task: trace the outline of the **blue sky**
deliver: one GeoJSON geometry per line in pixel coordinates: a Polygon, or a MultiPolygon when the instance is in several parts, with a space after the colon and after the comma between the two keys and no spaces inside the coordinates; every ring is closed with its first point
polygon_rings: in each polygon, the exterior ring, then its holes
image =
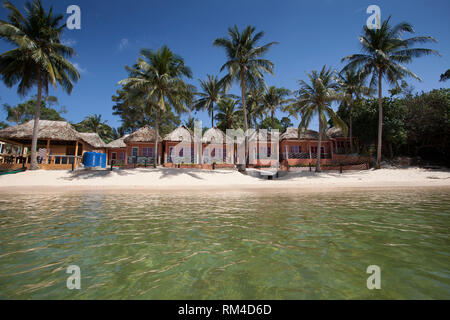
{"type": "MultiPolygon", "coordinates": [[[[173,0],[156,1],[152,0],[96,0],[63,0],[53,1],[43,0],[44,7],[54,6],[56,12],[65,13],[68,6],[74,4],[80,6],[82,15],[81,30],[65,30],[63,40],[72,45],[78,55],[71,60],[78,66],[82,76],[70,96],[58,89],[51,91],[69,111],[65,116],[69,121],[78,122],[90,114],[101,114],[113,128],[120,126],[120,119],[112,114],[113,103],[111,97],[119,87],[116,83],[127,76],[123,66],[135,63],[141,48],[157,49],[166,43],[175,53],[183,56],[187,65],[193,70],[194,76],[190,82],[198,87],[198,79],[204,79],[207,74],[218,74],[225,57],[223,50],[212,45],[215,38],[226,35],[227,28],[235,24],[240,28],[250,25],[266,32],[261,43],[276,41],[280,43],[270,50],[267,57],[275,63],[275,76],[266,75],[267,85],[282,86],[292,90],[298,89],[297,80],[305,78],[305,72],[320,68],[325,64],[338,69],[343,68],[340,59],[349,54],[359,52],[358,36],[367,19],[366,8],[373,3],[381,7],[382,20],[392,14],[392,22],[408,21],[413,24],[417,35],[432,35],[439,43],[426,45],[441,52],[442,57],[431,56],[417,59],[409,67],[423,78],[423,83],[412,79],[408,82],[418,91],[427,91],[435,88],[448,87],[450,82],[442,83],[438,82],[440,74],[450,67],[450,42],[449,38],[450,22],[448,15],[450,11],[450,0],[418,1],[403,1],[319,0],[313,1],[287,0],[193,0],[189,1],[173,0]]],[[[25,100],[17,95],[16,88],[7,88],[0,82],[1,103],[16,104],[25,100]]],[[[211,123],[206,113],[198,113],[194,116],[203,120],[206,127],[211,123]]],[[[0,40],[0,53],[10,48],[8,44],[0,40]]],[[[25,1],[17,0],[13,3],[21,9],[25,1]]],[[[0,120],[4,120],[6,112],[0,111],[0,120]]],[[[1,9],[0,18],[5,19],[5,10],[1,9]]],[[[238,93],[236,84],[231,92],[238,93]]],[[[34,89],[29,96],[37,94],[34,89]]]]}

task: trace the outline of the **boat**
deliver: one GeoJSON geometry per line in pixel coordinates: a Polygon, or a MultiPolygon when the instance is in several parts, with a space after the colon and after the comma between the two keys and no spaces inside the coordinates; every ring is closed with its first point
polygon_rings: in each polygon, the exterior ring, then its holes
{"type": "Polygon", "coordinates": [[[13,169],[15,170],[11,169],[11,170],[0,171],[0,176],[4,175],[20,173],[20,172],[24,172],[28,169],[26,168],[21,168],[19,169],[13,169]]]}

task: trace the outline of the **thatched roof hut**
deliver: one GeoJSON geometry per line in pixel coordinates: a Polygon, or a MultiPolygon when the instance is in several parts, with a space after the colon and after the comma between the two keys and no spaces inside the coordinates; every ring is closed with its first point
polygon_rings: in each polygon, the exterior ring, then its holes
{"type": "Polygon", "coordinates": [[[326,135],[330,138],[341,138],[345,137],[344,131],[340,128],[336,127],[331,127],[326,131],[326,135]]]}
{"type": "Polygon", "coordinates": [[[83,141],[96,148],[105,148],[105,146],[106,146],[104,142],[97,133],[78,133],[78,134],[83,141]]]}
{"type": "MultiPolygon", "coordinates": [[[[133,142],[154,142],[156,133],[154,129],[149,127],[150,126],[146,126],[141,128],[124,139],[125,144],[126,143],[133,142]]],[[[161,142],[162,138],[158,135],[158,141],[161,142]]]]}
{"type": "MultiPolygon", "coordinates": [[[[38,139],[41,140],[47,140],[47,139],[63,141],[75,141],[79,140],[79,133],[75,130],[71,124],[65,121],[61,121],[39,120],[39,126],[38,139]]],[[[0,130],[0,138],[8,139],[13,140],[31,140],[33,135],[34,119],[23,124],[6,128],[7,129],[0,130]]]]}
{"type": "Polygon", "coordinates": [[[171,132],[164,137],[164,141],[179,142],[187,141],[188,142],[192,142],[194,141],[194,137],[192,131],[188,128],[186,126],[182,125],[171,132]]]}
{"type": "Polygon", "coordinates": [[[203,134],[202,143],[226,143],[226,136],[224,132],[219,129],[215,127],[209,129],[203,134]]]}
{"type": "Polygon", "coordinates": [[[297,128],[289,127],[291,128],[287,128],[286,132],[284,133],[280,136],[280,140],[318,140],[319,136],[318,132],[313,130],[302,130],[299,138],[298,131],[298,129],[297,128]]]}
{"type": "Polygon", "coordinates": [[[128,137],[129,135],[127,134],[120,138],[110,142],[111,143],[106,144],[106,148],[125,148],[126,146],[124,139],[128,137]]]}

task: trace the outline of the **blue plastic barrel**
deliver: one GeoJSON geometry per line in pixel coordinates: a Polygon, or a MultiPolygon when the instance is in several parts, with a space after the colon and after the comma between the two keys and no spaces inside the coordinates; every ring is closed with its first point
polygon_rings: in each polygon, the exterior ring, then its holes
{"type": "Polygon", "coordinates": [[[83,163],[85,167],[94,167],[96,166],[95,162],[96,158],[96,153],[92,152],[85,152],[83,158],[83,163]]]}
{"type": "Polygon", "coordinates": [[[101,166],[102,168],[106,168],[107,158],[105,153],[101,153],[100,156],[101,154],[101,166]]]}

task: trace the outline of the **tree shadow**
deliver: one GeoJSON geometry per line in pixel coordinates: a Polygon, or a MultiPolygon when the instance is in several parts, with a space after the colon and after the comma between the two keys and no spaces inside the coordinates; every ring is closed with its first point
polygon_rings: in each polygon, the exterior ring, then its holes
{"type": "Polygon", "coordinates": [[[60,178],[60,179],[72,181],[74,180],[87,179],[105,178],[110,177],[115,173],[121,176],[131,175],[130,174],[132,173],[125,171],[127,170],[112,170],[114,171],[106,170],[79,170],[75,171],[70,171],[68,177],[60,178]]]}

